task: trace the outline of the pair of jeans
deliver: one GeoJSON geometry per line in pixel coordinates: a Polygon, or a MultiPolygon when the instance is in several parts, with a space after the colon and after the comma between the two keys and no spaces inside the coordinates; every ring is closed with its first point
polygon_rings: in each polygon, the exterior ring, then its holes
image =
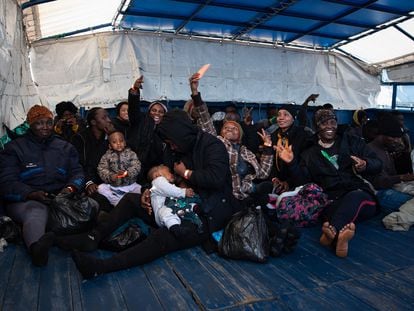
{"type": "Polygon", "coordinates": [[[409,200],[413,198],[414,197],[410,195],[393,189],[383,189],[377,191],[376,195],[380,204],[380,205],[385,212],[390,213],[396,211],[398,211],[400,206],[407,202],[409,200]]]}

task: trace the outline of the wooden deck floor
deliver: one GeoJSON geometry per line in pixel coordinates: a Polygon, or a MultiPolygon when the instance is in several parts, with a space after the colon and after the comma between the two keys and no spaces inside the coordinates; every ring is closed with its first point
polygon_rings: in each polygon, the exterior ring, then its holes
{"type": "MultiPolygon", "coordinates": [[[[53,247],[48,266],[43,268],[33,267],[23,246],[9,246],[0,256],[0,310],[178,310],[195,310],[199,309],[214,310],[414,310],[414,230],[407,232],[393,232],[384,230],[379,218],[357,226],[357,236],[351,242],[350,253],[347,259],[336,258],[330,251],[320,246],[318,240],[320,232],[319,228],[303,229],[299,246],[293,254],[279,258],[273,258],[265,264],[228,260],[219,257],[215,254],[208,256],[199,248],[176,252],[146,265],[106,275],[83,282],[68,253],[53,247]]],[[[106,252],[98,251],[104,257],[106,252]]]]}

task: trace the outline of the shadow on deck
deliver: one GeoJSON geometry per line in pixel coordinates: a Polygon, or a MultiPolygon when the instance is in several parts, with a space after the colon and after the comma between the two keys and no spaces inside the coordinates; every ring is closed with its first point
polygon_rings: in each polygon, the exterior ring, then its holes
{"type": "MultiPolygon", "coordinates": [[[[33,267],[23,246],[9,246],[0,256],[0,310],[195,310],[199,309],[218,310],[414,310],[414,230],[407,232],[387,232],[382,226],[379,217],[366,223],[357,226],[357,234],[351,243],[349,257],[341,260],[318,244],[320,228],[303,229],[299,246],[292,254],[279,258],[272,258],[265,265],[242,261],[225,260],[215,254],[208,256],[199,248],[176,252],[146,265],[106,275],[83,282],[68,253],[54,247],[51,251],[48,266],[43,268],[33,267]]],[[[98,251],[104,257],[106,252],[98,251]]]]}

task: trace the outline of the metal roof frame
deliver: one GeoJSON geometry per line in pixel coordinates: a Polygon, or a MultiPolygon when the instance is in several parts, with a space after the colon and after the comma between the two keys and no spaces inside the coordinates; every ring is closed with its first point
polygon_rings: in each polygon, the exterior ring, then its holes
{"type": "MultiPolygon", "coordinates": [[[[414,36],[397,25],[414,17],[414,1],[392,0],[257,0],[253,2],[245,0],[120,0],[120,4],[111,23],[106,23],[55,35],[47,38],[59,38],[111,26],[115,30],[132,30],[144,32],[164,33],[182,36],[217,39],[236,42],[251,42],[316,50],[335,50],[348,55],[341,47],[349,43],[390,27],[393,27],[414,42],[414,36]],[[327,10],[320,12],[317,8],[323,8],[327,10]],[[224,29],[221,34],[215,29],[224,29]]],[[[31,0],[21,5],[22,9],[57,0],[31,0]]]]}

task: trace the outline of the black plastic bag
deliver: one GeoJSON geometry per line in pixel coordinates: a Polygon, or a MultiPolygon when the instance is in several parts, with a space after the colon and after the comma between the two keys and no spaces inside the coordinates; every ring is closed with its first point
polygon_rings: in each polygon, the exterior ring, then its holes
{"type": "Polygon", "coordinates": [[[219,243],[218,250],[220,255],[234,259],[245,259],[257,262],[266,262],[269,255],[269,244],[268,229],[265,218],[260,208],[258,209],[246,209],[234,214],[225,229],[222,237],[219,243]]]}
{"type": "Polygon", "coordinates": [[[100,242],[100,248],[105,249],[110,251],[119,252],[128,248],[142,241],[147,237],[148,233],[148,226],[139,219],[134,218],[120,227],[112,233],[110,237],[105,239],[100,242]]]}
{"type": "Polygon", "coordinates": [[[270,256],[275,257],[279,257],[284,254],[288,254],[293,252],[297,245],[299,241],[300,237],[300,233],[298,229],[294,225],[291,221],[287,220],[277,221],[272,221],[268,218],[266,218],[269,232],[270,256]]]}
{"type": "Polygon", "coordinates": [[[58,194],[52,201],[49,207],[48,229],[58,234],[71,234],[83,232],[89,230],[95,222],[99,209],[99,204],[91,198],[80,194],[69,193],[67,194],[58,194]]]}
{"type": "Polygon", "coordinates": [[[19,226],[10,218],[6,216],[1,216],[0,219],[0,238],[4,238],[7,242],[12,243],[17,243],[21,241],[21,230],[19,226]]]}

